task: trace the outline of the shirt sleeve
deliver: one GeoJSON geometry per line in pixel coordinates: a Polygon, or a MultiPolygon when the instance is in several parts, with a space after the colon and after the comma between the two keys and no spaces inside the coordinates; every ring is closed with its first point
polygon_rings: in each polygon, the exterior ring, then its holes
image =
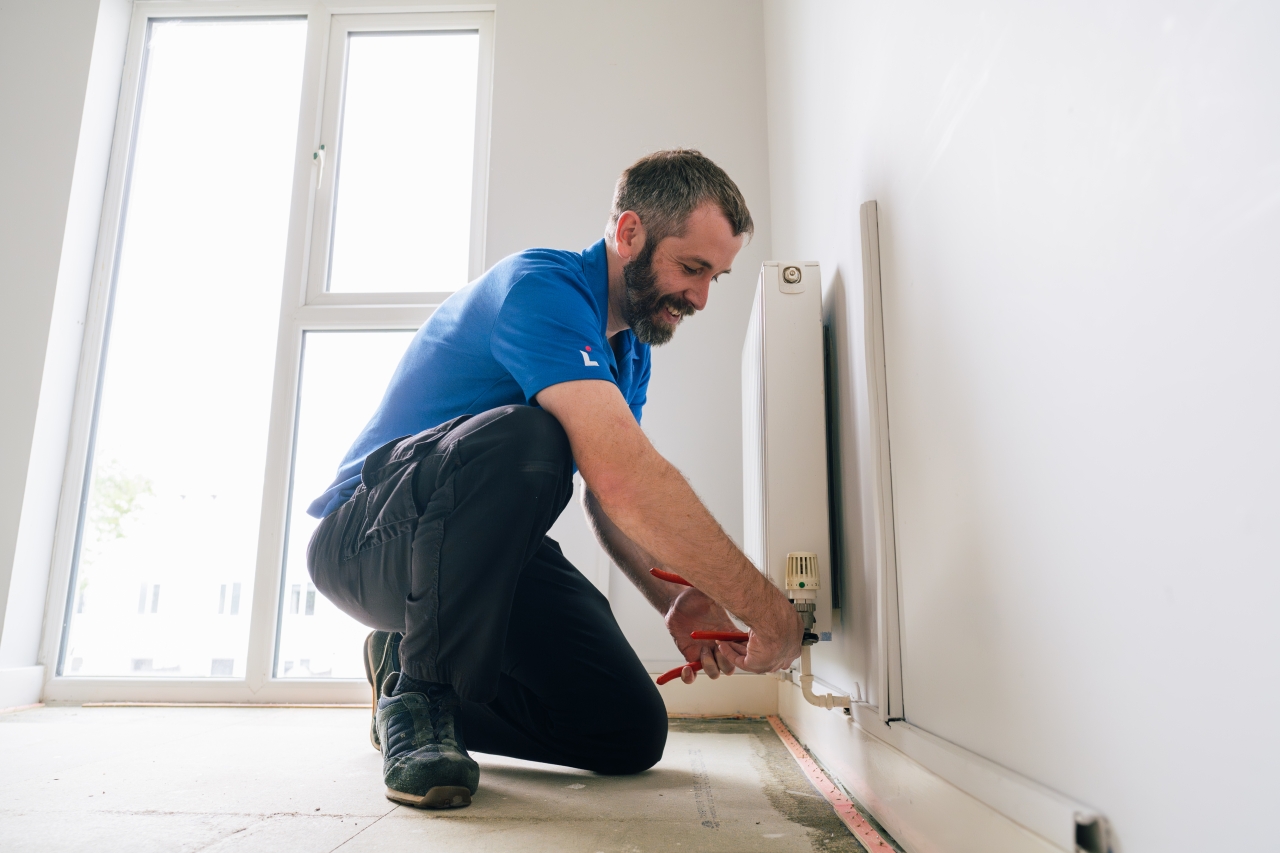
{"type": "Polygon", "coordinates": [[[562,382],[585,379],[599,379],[616,383],[604,351],[603,331],[585,282],[577,280],[566,271],[541,270],[523,275],[510,289],[497,315],[490,341],[492,355],[519,384],[529,404],[543,388],[562,382]]]}

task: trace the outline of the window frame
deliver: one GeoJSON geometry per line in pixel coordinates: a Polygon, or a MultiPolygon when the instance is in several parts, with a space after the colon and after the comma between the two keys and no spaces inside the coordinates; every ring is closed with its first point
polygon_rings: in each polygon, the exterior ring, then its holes
{"type": "MultiPolygon", "coordinates": [[[[175,0],[134,0],[87,311],[49,581],[40,659],[45,665],[44,700],[51,702],[127,701],[368,704],[368,687],[362,679],[275,678],[274,667],[281,612],[285,605],[284,566],[303,341],[308,331],[411,330],[418,328],[450,293],[324,293],[325,269],[313,270],[313,236],[321,231],[317,211],[317,174],[313,155],[327,139],[324,121],[329,104],[325,102],[330,76],[341,78],[345,55],[331,68],[336,26],[372,29],[468,29],[480,32],[476,138],[469,273],[473,279],[484,267],[496,12],[492,4],[435,6],[419,3],[394,6],[375,0],[345,0],[340,4],[294,0],[264,3],[175,0]],[[133,153],[138,129],[147,34],[151,21],[178,18],[255,19],[305,17],[307,32],[283,277],[253,593],[247,607],[250,629],[244,677],[154,678],[63,675],[64,643],[76,598],[71,590],[91,467],[92,447],[133,153]]],[[[326,220],[323,262],[327,265],[329,228],[326,220]]]]}

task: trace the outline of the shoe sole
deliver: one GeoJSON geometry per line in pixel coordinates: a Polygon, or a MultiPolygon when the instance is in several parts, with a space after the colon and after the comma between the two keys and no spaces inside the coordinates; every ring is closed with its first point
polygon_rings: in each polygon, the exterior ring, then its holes
{"type": "Polygon", "coordinates": [[[386,797],[395,802],[417,808],[430,809],[441,809],[465,807],[471,805],[471,794],[468,788],[464,786],[438,786],[430,789],[423,795],[417,795],[401,792],[390,788],[386,788],[386,797]]]}

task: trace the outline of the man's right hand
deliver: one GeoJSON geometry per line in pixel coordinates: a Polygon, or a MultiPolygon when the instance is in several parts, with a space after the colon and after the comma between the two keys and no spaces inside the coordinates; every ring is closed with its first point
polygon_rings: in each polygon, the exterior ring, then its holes
{"type": "Polygon", "coordinates": [[[724,657],[737,668],[756,673],[765,673],[787,668],[800,654],[803,635],[803,624],[798,614],[784,597],[783,605],[773,618],[760,625],[751,625],[747,643],[720,643],[720,650],[724,657]]]}
{"type": "Polygon", "coordinates": [[[629,538],[663,565],[677,572],[752,629],[749,641],[739,650],[727,649],[734,665],[753,672],[768,672],[787,666],[799,655],[803,630],[800,619],[784,595],[758,571],[713,518],[681,474],[654,449],[636,421],[616,385],[604,380],[576,380],[550,386],[538,393],[535,401],[558,420],[567,433],[575,460],[592,494],[610,519],[629,538]]]}

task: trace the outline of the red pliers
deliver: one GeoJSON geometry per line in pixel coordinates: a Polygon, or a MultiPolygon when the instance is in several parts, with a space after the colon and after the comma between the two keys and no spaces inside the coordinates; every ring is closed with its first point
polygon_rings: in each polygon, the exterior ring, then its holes
{"type": "MultiPolygon", "coordinates": [[[[743,632],[715,631],[695,631],[690,634],[692,639],[699,640],[746,642],[749,638],[749,634],[743,632]]],[[[696,672],[702,669],[701,661],[690,661],[668,671],[659,676],[656,680],[657,685],[662,685],[679,677],[686,666],[696,672]]],[[[693,585],[677,574],[654,567],[649,570],[652,575],[664,581],[692,587],[693,585]]]]}

